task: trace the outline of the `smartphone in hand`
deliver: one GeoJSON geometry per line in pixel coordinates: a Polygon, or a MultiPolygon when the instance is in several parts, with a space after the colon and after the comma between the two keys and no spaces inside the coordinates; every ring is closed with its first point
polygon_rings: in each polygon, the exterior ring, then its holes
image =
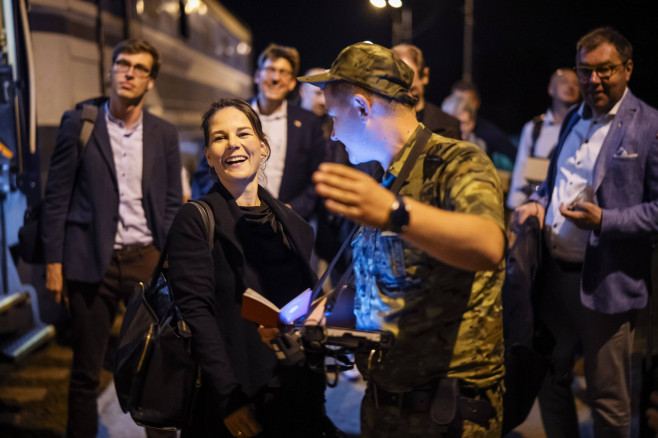
{"type": "Polygon", "coordinates": [[[594,202],[594,190],[590,185],[586,185],[581,192],[580,191],[568,206],[567,209],[570,210],[574,210],[576,203],[583,202],[594,202]]]}

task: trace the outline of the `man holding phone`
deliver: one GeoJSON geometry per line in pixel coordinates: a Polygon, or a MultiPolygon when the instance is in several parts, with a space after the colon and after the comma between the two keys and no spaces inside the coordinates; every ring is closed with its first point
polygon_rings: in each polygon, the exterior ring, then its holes
{"type": "Polygon", "coordinates": [[[537,281],[540,289],[539,319],[543,321],[556,339],[550,374],[539,395],[542,417],[548,438],[578,436],[578,422],[570,386],[576,346],[582,345],[588,400],[592,408],[595,437],[631,437],[631,357],[633,336],[639,310],[646,306],[650,286],[651,237],[658,232],[658,112],[634,96],[627,87],[633,70],[632,47],[629,41],[615,30],[607,27],[596,29],[578,41],[575,69],[584,103],[567,113],[549,168],[547,179],[531,197],[530,202],[515,209],[515,220],[522,224],[529,216],[536,216],[543,225],[546,252],[542,273],[537,281]]]}

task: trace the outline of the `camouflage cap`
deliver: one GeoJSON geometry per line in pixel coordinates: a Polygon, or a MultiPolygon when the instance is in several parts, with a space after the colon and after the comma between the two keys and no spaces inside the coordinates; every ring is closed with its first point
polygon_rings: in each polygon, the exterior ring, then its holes
{"type": "Polygon", "coordinates": [[[404,103],[412,103],[414,98],[408,93],[413,81],[414,72],[410,67],[389,49],[369,42],[362,42],[348,46],[342,50],[332,64],[330,69],[323,73],[315,75],[297,77],[298,81],[312,84],[324,89],[327,82],[341,80],[346,81],[378,94],[389,97],[404,103]]]}

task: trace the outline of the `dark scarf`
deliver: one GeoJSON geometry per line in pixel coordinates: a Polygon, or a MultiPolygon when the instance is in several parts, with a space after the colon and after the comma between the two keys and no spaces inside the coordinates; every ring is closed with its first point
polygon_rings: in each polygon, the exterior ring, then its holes
{"type": "Polygon", "coordinates": [[[257,291],[273,302],[280,308],[310,285],[306,276],[300,274],[304,272],[302,262],[299,255],[294,250],[289,239],[286,234],[281,223],[276,217],[269,206],[261,199],[261,205],[254,207],[240,207],[242,214],[238,221],[238,234],[243,246],[246,261],[255,274],[258,284],[250,287],[258,287],[257,291]]]}

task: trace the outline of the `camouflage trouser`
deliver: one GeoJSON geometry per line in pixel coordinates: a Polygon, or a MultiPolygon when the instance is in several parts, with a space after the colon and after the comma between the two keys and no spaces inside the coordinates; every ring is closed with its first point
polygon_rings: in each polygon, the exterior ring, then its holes
{"type": "Polygon", "coordinates": [[[488,429],[468,420],[462,420],[457,424],[447,427],[438,425],[432,421],[428,412],[413,412],[402,410],[396,406],[381,405],[377,409],[373,396],[368,392],[364,397],[361,408],[361,438],[425,438],[429,437],[452,438],[462,437],[477,438],[501,438],[503,413],[502,405],[503,387],[501,383],[487,390],[486,394],[497,413],[496,417],[491,420],[488,429]]]}

